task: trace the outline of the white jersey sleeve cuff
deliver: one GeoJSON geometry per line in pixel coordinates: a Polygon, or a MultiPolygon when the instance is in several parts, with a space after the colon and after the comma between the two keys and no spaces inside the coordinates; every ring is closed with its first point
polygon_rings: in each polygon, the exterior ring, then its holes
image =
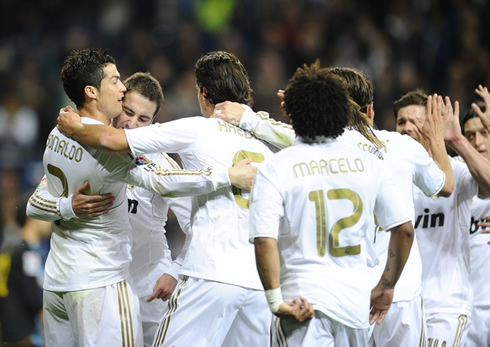
{"type": "Polygon", "coordinates": [[[178,281],[178,277],[181,267],[181,265],[174,261],[171,265],[166,272],[167,274],[171,276],[178,281]]]}
{"type": "Polygon", "coordinates": [[[245,110],[240,120],[240,122],[239,127],[245,130],[252,132],[253,128],[253,122],[255,118],[256,114],[251,108],[245,107],[245,110]]]}
{"type": "Polygon", "coordinates": [[[231,186],[231,182],[228,173],[228,169],[226,168],[214,168],[213,171],[215,176],[216,184],[216,189],[218,189],[231,186]]]}
{"type": "Polygon", "coordinates": [[[69,220],[77,217],[72,208],[72,201],[73,195],[70,195],[66,198],[60,198],[59,203],[58,201],[59,206],[58,206],[60,213],[61,216],[63,220],[69,220]]]}

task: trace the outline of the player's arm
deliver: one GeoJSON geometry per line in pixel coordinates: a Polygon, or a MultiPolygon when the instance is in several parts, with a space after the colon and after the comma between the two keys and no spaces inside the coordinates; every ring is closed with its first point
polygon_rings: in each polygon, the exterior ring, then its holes
{"type": "Polygon", "coordinates": [[[463,159],[467,165],[472,176],[478,184],[478,196],[482,198],[486,198],[490,197],[490,161],[480,154],[469,142],[462,134],[459,118],[459,103],[456,101],[453,108],[449,97],[446,97],[446,108],[448,116],[448,120],[449,124],[446,133],[445,140],[463,159]]]}
{"type": "Polygon", "coordinates": [[[407,222],[391,229],[391,234],[388,252],[388,256],[384,271],[378,283],[372,291],[371,296],[371,301],[370,324],[374,323],[381,324],[385,317],[391,304],[393,298],[394,288],[401,274],[409,255],[414,237],[414,230],[411,222],[407,222]]]}
{"type": "Polygon", "coordinates": [[[116,157],[109,157],[104,164],[104,167],[112,172],[114,177],[117,177],[121,181],[141,187],[164,197],[173,197],[198,195],[211,193],[219,189],[233,185],[243,189],[250,189],[252,185],[257,168],[250,165],[250,159],[244,159],[239,161],[231,168],[220,167],[195,170],[172,169],[168,169],[150,162],[142,166],[136,166],[126,162],[126,164],[116,161],[116,157]]]}
{"type": "MultiPolygon", "coordinates": [[[[192,237],[191,223],[190,219],[191,213],[191,199],[188,197],[176,198],[168,199],[169,206],[176,217],[180,227],[186,236],[185,241],[177,257],[166,271],[157,281],[154,287],[151,295],[147,298],[147,302],[150,302],[155,299],[161,299],[165,301],[169,299],[174,291],[177,284],[179,272],[185,258],[186,253],[192,237]]],[[[172,167],[177,168],[179,167],[177,163],[167,156],[164,155],[172,167]]]]}
{"type": "Polygon", "coordinates": [[[192,237],[192,232],[189,230],[186,234],[185,241],[179,254],[176,258],[172,263],[170,267],[156,282],[152,294],[145,301],[150,302],[156,299],[161,299],[165,301],[169,299],[173,293],[177,284],[179,272],[185,258],[186,253],[190,244],[192,237]]]}
{"type": "MultiPolygon", "coordinates": [[[[250,165],[252,159],[243,159],[231,168],[226,169],[222,168],[197,170],[181,170],[173,172],[167,169],[162,169],[156,174],[162,176],[160,181],[153,175],[153,183],[147,182],[149,186],[143,185],[143,187],[163,196],[181,196],[202,194],[211,192],[222,187],[233,185],[241,189],[250,189],[255,175],[256,168],[250,165]],[[204,183],[204,192],[196,191],[191,184],[204,183]],[[164,184],[165,177],[169,178],[173,175],[175,180],[166,180],[169,184],[176,183],[175,190],[164,184]],[[190,185],[186,188],[187,180],[190,185]],[[227,171],[223,176],[223,170],[227,171]]],[[[74,137],[78,141],[92,147],[106,150],[122,152],[131,152],[125,131],[108,126],[81,123],[79,115],[69,106],[60,111],[58,119],[58,128],[68,136],[74,137]]],[[[161,127],[153,131],[148,127],[133,130],[133,131],[151,135],[154,140],[148,153],[169,150],[158,138],[165,137],[165,133],[159,133],[165,129],[161,127]]],[[[175,129],[186,128],[181,126],[176,122],[172,122],[173,127],[165,128],[168,134],[174,138],[182,136],[176,133],[175,129]]],[[[177,144],[171,149],[189,145],[195,139],[191,136],[187,136],[177,144]]],[[[130,183],[140,186],[144,183],[135,176],[130,175],[130,183]]],[[[135,154],[143,153],[139,150],[135,154]]]]}
{"type": "Polygon", "coordinates": [[[293,142],[296,136],[294,131],[291,125],[281,122],[269,117],[268,112],[260,111],[256,113],[250,108],[234,102],[225,101],[225,102],[216,104],[214,113],[211,117],[216,117],[249,131],[256,137],[269,143],[278,148],[282,148],[289,147],[293,142]]]}
{"type": "Polygon", "coordinates": [[[266,296],[271,312],[277,316],[284,318],[294,319],[301,322],[314,316],[314,310],[312,305],[304,298],[298,298],[289,303],[283,301],[280,285],[280,261],[276,238],[278,233],[280,220],[285,212],[282,203],[282,198],[278,190],[264,174],[259,170],[251,192],[250,211],[250,241],[254,243],[256,263],[257,268],[266,296]]]}
{"type": "Polygon", "coordinates": [[[301,322],[314,316],[314,310],[311,304],[305,298],[301,298],[294,300],[290,303],[283,302],[280,286],[279,256],[278,252],[277,243],[274,238],[260,237],[254,239],[256,262],[259,276],[263,285],[269,306],[273,314],[284,319],[294,319],[301,322]]]}
{"type": "Polygon", "coordinates": [[[449,197],[452,193],[454,189],[454,175],[447,151],[444,139],[448,117],[444,111],[445,107],[442,97],[435,94],[428,97],[426,108],[426,119],[421,130],[422,135],[428,139],[429,143],[429,147],[434,161],[445,174],[445,182],[438,194],[440,196],[445,197],[449,197]]]}
{"type": "Polygon", "coordinates": [[[376,203],[373,211],[379,226],[383,229],[391,232],[387,259],[384,270],[378,283],[371,292],[371,301],[370,324],[377,322],[379,325],[383,320],[391,304],[393,297],[394,288],[402,272],[410,252],[414,237],[414,231],[409,212],[407,210],[408,205],[405,197],[396,193],[396,186],[393,182],[389,171],[382,168],[387,164],[379,160],[380,171],[377,177],[380,184],[376,194],[376,203]]]}
{"type": "Polygon", "coordinates": [[[107,214],[114,201],[114,196],[110,193],[99,195],[89,195],[84,193],[89,187],[88,182],[83,183],[75,192],[67,197],[56,197],[49,193],[47,183],[47,179],[45,176],[39,185],[29,199],[26,208],[27,216],[34,219],[38,219],[46,221],[69,220],[73,218],[80,218],[97,217],[101,215],[107,214]]]}

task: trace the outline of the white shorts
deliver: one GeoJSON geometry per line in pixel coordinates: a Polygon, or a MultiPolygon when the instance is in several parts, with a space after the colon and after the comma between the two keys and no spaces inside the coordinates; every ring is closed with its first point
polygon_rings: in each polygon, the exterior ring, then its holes
{"type": "Polygon", "coordinates": [[[319,311],[315,311],[315,317],[300,323],[289,320],[285,320],[275,317],[272,329],[272,347],[292,346],[297,347],[302,346],[306,347],[315,346],[329,347],[338,346],[367,346],[369,329],[357,329],[349,327],[331,318],[319,311]]]}
{"type": "Polygon", "coordinates": [[[140,316],[138,299],[133,290],[132,281],[121,281],[121,282],[98,288],[67,292],[56,292],[44,290],[43,299],[43,313],[45,341],[46,345],[52,347],[58,346],[62,347],[81,346],[124,346],[128,347],[135,346],[139,347],[143,345],[143,337],[140,316]]]}
{"type": "Polygon", "coordinates": [[[155,337],[154,346],[197,346],[201,347],[212,346],[270,346],[270,328],[272,316],[268,306],[264,292],[229,284],[184,276],[180,276],[179,283],[168,303],[168,308],[155,337]]]}
{"type": "Polygon", "coordinates": [[[420,295],[414,299],[409,301],[400,301],[392,303],[385,318],[381,324],[373,324],[372,331],[369,342],[369,346],[373,347],[396,346],[406,346],[421,347],[426,345],[426,339],[425,335],[427,328],[425,316],[423,308],[423,303],[422,296],[420,295]]]}
{"type": "Polygon", "coordinates": [[[436,313],[426,314],[427,326],[427,331],[426,335],[427,339],[427,346],[465,346],[466,339],[471,321],[471,316],[462,314],[441,312],[443,313],[436,313]]]}
{"type": "Polygon", "coordinates": [[[471,347],[490,346],[490,306],[474,306],[472,312],[472,318],[468,333],[466,340],[466,346],[471,347]]]}
{"type": "Polygon", "coordinates": [[[146,299],[149,295],[139,299],[141,316],[143,330],[144,342],[144,347],[149,347],[152,345],[154,338],[167,307],[167,301],[164,302],[160,299],[156,299],[151,302],[146,302],[146,299]]]}

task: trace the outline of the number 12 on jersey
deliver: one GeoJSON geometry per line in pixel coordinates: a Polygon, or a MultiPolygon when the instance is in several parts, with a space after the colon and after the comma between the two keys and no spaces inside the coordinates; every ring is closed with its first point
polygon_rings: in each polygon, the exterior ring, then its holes
{"type": "MultiPolygon", "coordinates": [[[[355,192],[349,189],[331,189],[326,192],[327,199],[331,200],[348,199],[353,205],[353,213],[349,216],[337,220],[333,223],[331,228],[328,233],[329,254],[334,257],[339,257],[351,255],[358,255],[361,251],[361,245],[355,245],[340,247],[340,240],[341,232],[345,229],[354,226],[359,220],[362,214],[363,208],[363,204],[359,195],[355,192]]],[[[327,235],[326,224],[327,226],[325,207],[325,192],[321,190],[309,192],[309,200],[315,204],[316,216],[316,224],[317,250],[320,257],[325,256],[326,250],[326,239],[327,235]]]]}

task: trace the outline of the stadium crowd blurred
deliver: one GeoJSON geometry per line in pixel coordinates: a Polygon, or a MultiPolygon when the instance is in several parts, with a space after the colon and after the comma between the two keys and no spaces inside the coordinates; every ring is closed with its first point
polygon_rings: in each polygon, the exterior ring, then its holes
{"type": "Polygon", "coordinates": [[[254,109],[269,111],[274,118],[285,120],[275,91],[284,87],[298,65],[311,63],[318,58],[324,66],[354,67],[363,70],[374,83],[376,118],[378,128],[393,130],[392,102],[404,93],[418,87],[459,100],[463,113],[475,98],[474,90],[479,84],[490,85],[490,0],[377,0],[266,0],[153,0],[137,1],[123,0],[80,2],[53,0],[2,0],[0,4],[0,188],[2,213],[0,221],[5,234],[20,227],[15,218],[15,209],[24,207],[21,198],[30,195],[42,176],[41,160],[47,135],[55,124],[59,109],[70,102],[64,94],[60,80],[60,70],[64,58],[73,49],[93,47],[110,48],[123,79],[137,71],[150,71],[163,85],[166,100],[157,118],[160,122],[181,117],[199,115],[199,107],[196,98],[193,64],[202,53],[218,49],[235,53],[249,71],[255,98],[254,109]]]}

